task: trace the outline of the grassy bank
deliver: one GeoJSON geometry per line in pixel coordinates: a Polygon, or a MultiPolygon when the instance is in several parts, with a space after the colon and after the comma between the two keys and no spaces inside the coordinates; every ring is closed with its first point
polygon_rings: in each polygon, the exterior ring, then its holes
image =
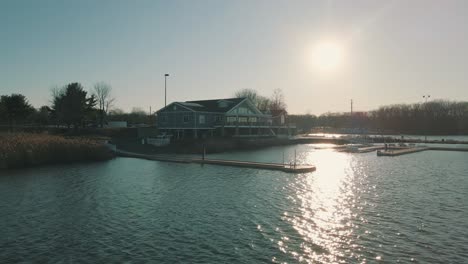
{"type": "Polygon", "coordinates": [[[23,133],[21,134],[0,134],[0,169],[17,168],[49,164],[54,164],[75,162],[82,161],[100,161],[110,159],[113,155],[101,142],[92,139],[78,138],[71,139],[60,136],[49,135],[45,134],[33,134],[23,133]]]}

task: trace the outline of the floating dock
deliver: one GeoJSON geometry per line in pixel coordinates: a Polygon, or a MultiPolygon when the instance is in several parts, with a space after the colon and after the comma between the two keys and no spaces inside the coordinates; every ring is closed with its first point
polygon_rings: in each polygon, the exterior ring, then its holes
{"type": "Polygon", "coordinates": [[[215,165],[219,165],[239,167],[255,168],[259,169],[278,170],[287,172],[298,173],[315,171],[316,170],[315,166],[309,165],[294,165],[278,163],[270,163],[256,162],[244,161],[230,160],[208,159],[192,159],[192,162],[195,163],[215,165]]]}
{"type": "Polygon", "coordinates": [[[385,148],[384,146],[372,146],[368,147],[358,148],[358,153],[365,153],[372,152],[377,150],[381,150],[385,148]]]}
{"type": "Polygon", "coordinates": [[[298,173],[311,172],[316,170],[316,167],[312,165],[296,165],[277,163],[249,162],[251,161],[224,160],[218,159],[208,159],[185,157],[177,157],[165,155],[151,155],[141,154],[119,150],[115,150],[118,156],[138,158],[150,160],[169,162],[184,163],[190,163],[205,164],[225,166],[251,168],[258,169],[277,170],[292,173],[298,173]]]}
{"type": "Polygon", "coordinates": [[[351,146],[347,145],[349,146],[342,146],[336,147],[337,150],[341,152],[356,153],[365,153],[372,152],[378,150],[383,150],[385,147],[383,145],[371,146],[351,146]]]}
{"type": "Polygon", "coordinates": [[[396,156],[408,154],[425,151],[429,150],[440,151],[455,151],[468,152],[468,148],[464,148],[436,147],[429,147],[423,146],[425,147],[420,146],[422,147],[404,147],[390,148],[386,150],[378,150],[377,152],[377,156],[396,156]]]}
{"type": "Polygon", "coordinates": [[[424,151],[429,149],[426,147],[411,147],[409,148],[393,148],[385,150],[378,150],[377,152],[377,156],[396,156],[413,153],[424,151]]]}

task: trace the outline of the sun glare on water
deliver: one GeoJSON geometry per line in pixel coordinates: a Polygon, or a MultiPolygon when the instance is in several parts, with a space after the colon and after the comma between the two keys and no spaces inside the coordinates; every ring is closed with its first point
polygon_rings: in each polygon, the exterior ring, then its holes
{"type": "Polygon", "coordinates": [[[338,43],[332,42],[320,42],[313,47],[312,54],[312,64],[314,68],[324,72],[328,72],[333,71],[340,67],[343,62],[344,54],[343,48],[338,43]]]}

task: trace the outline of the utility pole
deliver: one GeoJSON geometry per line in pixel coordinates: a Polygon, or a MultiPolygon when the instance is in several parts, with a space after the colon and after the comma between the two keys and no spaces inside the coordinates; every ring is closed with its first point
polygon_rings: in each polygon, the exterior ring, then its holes
{"type": "Polygon", "coordinates": [[[351,99],[350,102],[350,116],[349,120],[351,128],[351,133],[355,132],[353,131],[354,127],[353,122],[354,124],[353,119],[353,99],[351,99]]]}
{"type": "Polygon", "coordinates": [[[167,105],[167,77],[170,75],[166,73],[164,76],[165,78],[165,108],[167,105]]]}

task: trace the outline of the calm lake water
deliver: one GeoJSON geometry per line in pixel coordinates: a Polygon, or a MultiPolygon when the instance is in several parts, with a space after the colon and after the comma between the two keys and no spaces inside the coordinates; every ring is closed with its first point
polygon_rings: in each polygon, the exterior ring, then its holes
{"type": "Polygon", "coordinates": [[[282,162],[284,152],[287,161],[292,159],[296,148],[298,161],[317,165],[317,172],[296,175],[281,172],[229,167],[175,164],[126,158],[118,158],[109,162],[46,167],[4,172],[0,176],[0,263],[24,262],[107,263],[123,262],[136,263],[252,263],[256,262],[321,263],[399,262],[432,263],[468,263],[468,153],[428,151],[400,157],[377,157],[375,153],[359,154],[340,153],[320,145],[301,145],[266,149],[253,152],[221,154],[211,156],[233,159],[282,162]]]}

